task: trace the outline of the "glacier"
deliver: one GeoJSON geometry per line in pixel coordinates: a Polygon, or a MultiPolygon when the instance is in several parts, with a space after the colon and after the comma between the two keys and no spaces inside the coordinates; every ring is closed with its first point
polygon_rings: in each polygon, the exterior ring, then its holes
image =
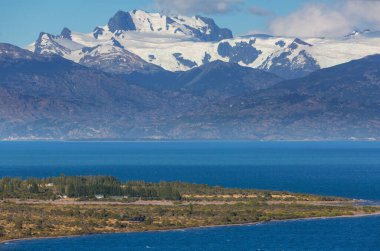
{"type": "Polygon", "coordinates": [[[57,54],[67,59],[83,65],[100,69],[107,72],[124,74],[136,71],[147,71],[164,69],[168,71],[186,71],[212,61],[218,60],[235,63],[248,67],[264,70],[288,79],[302,77],[321,68],[327,68],[371,55],[380,53],[380,33],[367,30],[361,32],[355,31],[347,36],[334,38],[311,38],[281,37],[259,34],[233,37],[232,32],[225,28],[220,28],[212,19],[199,16],[190,17],[147,12],[140,10],[134,10],[129,12],[119,11],[103,26],[97,26],[91,33],[80,33],[64,28],[59,36],[41,32],[37,40],[26,48],[37,54],[57,54]]]}

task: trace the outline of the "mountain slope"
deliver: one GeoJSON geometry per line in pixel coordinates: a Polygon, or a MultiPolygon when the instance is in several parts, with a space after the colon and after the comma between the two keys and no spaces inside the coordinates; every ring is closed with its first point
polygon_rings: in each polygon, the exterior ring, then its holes
{"type": "Polygon", "coordinates": [[[125,74],[131,72],[152,72],[162,70],[162,68],[158,66],[148,63],[136,55],[126,50],[121,46],[116,46],[103,44],[93,47],[86,47],[82,48],[83,56],[80,60],[79,64],[89,67],[101,70],[106,72],[120,74],[125,74]]]}
{"type": "Polygon", "coordinates": [[[163,71],[153,72],[145,83],[127,80],[121,77],[85,67],[55,55],[36,55],[28,51],[6,44],[0,44],[0,139],[27,139],[42,138],[65,139],[101,138],[130,139],[140,138],[167,139],[284,139],[290,140],[317,139],[380,139],[380,103],[378,98],[380,94],[380,55],[376,55],[318,71],[300,79],[283,81],[274,75],[262,71],[244,67],[231,63],[213,62],[186,72],[175,73],[163,71]],[[149,84],[151,79],[158,79],[166,82],[149,84]],[[159,90],[159,86],[165,86],[164,90],[159,90]]]}
{"type": "Polygon", "coordinates": [[[125,80],[99,71],[87,68],[57,56],[36,56],[29,52],[8,44],[0,44],[0,93],[1,97],[0,118],[2,122],[0,128],[0,137],[40,137],[47,138],[74,137],[110,137],[115,133],[111,127],[118,121],[123,121],[123,127],[127,129],[129,125],[139,120],[139,114],[157,108],[160,103],[155,94],[139,87],[128,84],[125,80]]]}
{"type": "Polygon", "coordinates": [[[315,72],[304,78],[282,82],[270,88],[259,91],[255,94],[237,99],[231,99],[227,102],[219,105],[222,109],[214,110],[214,107],[199,116],[206,117],[212,120],[226,121],[227,124],[231,124],[230,117],[234,116],[235,129],[237,134],[244,132],[251,137],[274,139],[303,139],[307,138],[324,139],[373,138],[379,138],[380,132],[380,103],[378,98],[380,94],[380,55],[369,56],[369,57],[315,72]]]}
{"type": "Polygon", "coordinates": [[[149,71],[156,71],[161,69],[160,67],[147,62],[138,56],[124,48],[116,39],[112,38],[100,44],[92,44],[88,46],[85,44],[78,43],[72,40],[75,36],[69,29],[64,28],[59,36],[52,35],[47,33],[40,33],[39,37],[32,47],[33,52],[38,55],[58,55],[74,62],[110,73],[118,73],[123,74],[136,71],[144,72],[149,71]]]}
{"type": "Polygon", "coordinates": [[[218,27],[212,19],[199,16],[190,17],[182,16],[170,16],[157,13],[150,13],[139,10],[134,10],[129,12],[119,11],[110,19],[107,25],[103,28],[99,27],[96,29],[97,33],[96,37],[104,36],[107,31],[111,32],[116,35],[119,35],[126,31],[133,31],[149,33],[163,33],[169,35],[180,35],[197,38],[202,41],[220,41],[220,40],[232,38],[232,33],[230,30],[218,27]]]}
{"type": "Polygon", "coordinates": [[[272,74],[259,70],[241,66],[235,63],[229,63],[221,61],[215,61],[184,72],[174,72],[162,71],[154,73],[133,73],[126,76],[126,78],[129,82],[137,84],[156,90],[168,90],[186,92],[196,96],[215,97],[219,98],[237,96],[250,93],[260,89],[264,89],[279,83],[282,79],[272,74]]]}
{"type": "Polygon", "coordinates": [[[275,52],[265,60],[265,61],[259,68],[278,75],[289,79],[293,79],[304,76],[317,70],[320,69],[320,66],[316,60],[311,56],[308,50],[313,46],[299,39],[295,39],[293,42],[282,50],[275,52]]]}
{"type": "Polygon", "coordinates": [[[344,63],[370,55],[380,53],[380,32],[362,31],[355,31],[347,36],[334,38],[315,38],[277,37],[261,34],[238,37],[233,37],[230,30],[219,27],[212,19],[199,16],[189,17],[185,16],[165,15],[158,13],[150,13],[140,10],[128,11],[119,11],[112,17],[106,25],[96,27],[92,32],[85,34],[72,31],[65,27],[58,36],[42,32],[38,38],[28,49],[38,54],[56,54],[78,63],[101,69],[108,72],[127,73],[135,71],[143,71],[158,70],[154,66],[170,71],[186,71],[214,61],[220,60],[266,71],[287,79],[292,79],[305,76],[314,71],[344,63]]]}
{"type": "Polygon", "coordinates": [[[197,95],[214,96],[238,96],[251,93],[257,90],[267,88],[281,81],[281,78],[269,73],[263,71],[241,66],[235,63],[226,63],[222,61],[215,61],[197,68],[184,72],[178,76],[177,80],[185,91],[189,91],[197,95]]]}

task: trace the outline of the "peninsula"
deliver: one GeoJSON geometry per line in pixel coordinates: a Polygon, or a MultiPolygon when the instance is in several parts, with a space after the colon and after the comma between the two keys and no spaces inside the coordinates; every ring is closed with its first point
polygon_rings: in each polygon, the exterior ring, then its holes
{"type": "Polygon", "coordinates": [[[354,200],[343,198],[291,193],[287,192],[226,188],[214,186],[176,182],[167,182],[151,183],[140,181],[122,182],[113,177],[107,176],[72,176],[62,176],[41,179],[33,178],[26,179],[10,178],[0,178],[0,242],[18,239],[67,236],[102,233],[149,231],[190,228],[194,227],[245,224],[281,220],[326,217],[356,216],[380,213],[380,207],[364,206],[354,200]]]}

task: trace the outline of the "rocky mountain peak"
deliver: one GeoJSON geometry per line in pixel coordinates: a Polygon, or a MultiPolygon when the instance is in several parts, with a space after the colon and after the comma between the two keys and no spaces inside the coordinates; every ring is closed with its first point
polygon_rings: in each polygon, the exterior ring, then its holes
{"type": "Polygon", "coordinates": [[[72,40],[71,30],[65,27],[61,32],[60,36],[63,38],[70,40],[72,40]]]}
{"type": "MultiPolygon", "coordinates": [[[[135,10],[128,12],[119,10],[108,22],[108,28],[110,32],[120,34],[126,31],[151,32],[171,35],[176,34],[194,37],[202,41],[218,41],[225,39],[232,38],[232,32],[228,29],[219,27],[213,19],[200,16],[189,17],[185,16],[175,16],[165,15],[158,13],[151,13],[140,10],[135,10]]],[[[94,36],[97,35],[102,32],[98,27],[94,36]]]]}
{"type": "Polygon", "coordinates": [[[131,14],[128,12],[122,11],[120,10],[109,20],[108,25],[109,30],[114,33],[114,32],[119,31],[125,31],[136,30],[136,27],[132,18],[131,14]]]}

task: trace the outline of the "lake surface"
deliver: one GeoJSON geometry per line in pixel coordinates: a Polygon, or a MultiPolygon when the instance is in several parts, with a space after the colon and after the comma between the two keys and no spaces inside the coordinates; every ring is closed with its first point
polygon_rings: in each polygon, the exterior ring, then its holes
{"type": "MultiPolygon", "coordinates": [[[[169,181],[183,181],[233,187],[266,189],[340,196],[380,201],[380,142],[374,142],[100,142],[0,142],[0,176],[38,177],[55,176],[63,173],[67,175],[113,175],[122,180],[169,181]]],[[[380,250],[380,217],[368,217],[364,218],[354,218],[280,222],[250,226],[196,229],[180,231],[86,236],[75,238],[23,241],[0,246],[0,250],[141,250],[149,249],[160,250],[380,250]]]]}

